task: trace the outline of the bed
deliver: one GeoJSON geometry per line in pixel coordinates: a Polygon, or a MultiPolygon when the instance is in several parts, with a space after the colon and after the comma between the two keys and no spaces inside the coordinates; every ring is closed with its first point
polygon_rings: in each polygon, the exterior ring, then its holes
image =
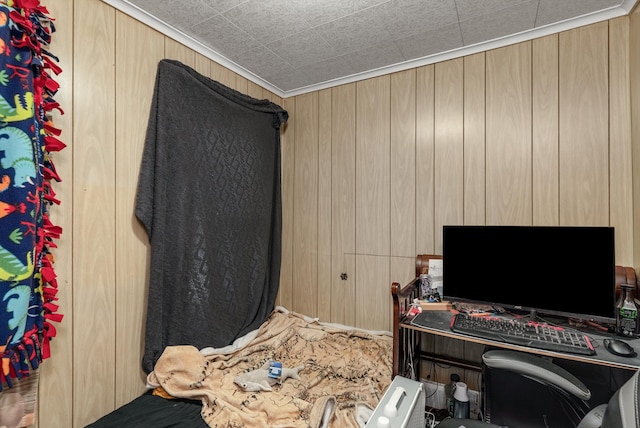
{"type": "Polygon", "coordinates": [[[147,379],[148,392],[91,424],[90,428],[123,427],[303,427],[363,427],[392,380],[392,334],[387,331],[368,331],[338,324],[327,323],[277,306],[268,319],[260,327],[225,347],[198,349],[191,345],[168,346],[164,351],[147,379]],[[240,376],[254,373],[274,361],[280,363],[283,368],[297,370],[293,377],[275,381],[270,390],[251,388],[245,389],[234,381],[240,376]]]}
{"type": "Polygon", "coordinates": [[[289,114],[273,102],[251,98],[209,78],[177,60],[160,60],[143,151],[134,211],[150,241],[150,268],[142,368],[147,377],[148,392],[88,425],[93,428],[116,427],[342,427],[362,427],[391,382],[393,338],[390,332],[364,330],[325,322],[276,306],[280,272],[282,219],[280,165],[280,130],[286,123],[289,114]]]}

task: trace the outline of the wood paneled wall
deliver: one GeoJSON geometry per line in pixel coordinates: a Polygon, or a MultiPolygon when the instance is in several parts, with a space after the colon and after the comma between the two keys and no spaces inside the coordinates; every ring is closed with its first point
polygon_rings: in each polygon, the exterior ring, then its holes
{"type": "MultiPolygon", "coordinates": [[[[441,252],[441,225],[450,224],[615,225],[618,264],[640,266],[640,194],[638,178],[640,121],[632,118],[632,103],[638,106],[640,62],[632,46],[640,46],[637,14],[494,50],[285,99],[279,97],[98,0],[58,0],[47,5],[57,27],[51,51],[61,58],[60,92],[56,98],[66,112],[57,121],[67,148],[53,159],[63,180],[55,189],[63,204],[52,209],[52,220],[64,228],[55,254],[60,286],[60,312],[65,315],[52,344],[52,357],[41,366],[38,417],[38,427],[82,427],[142,393],[145,379],[140,369],[146,306],[148,251],[147,239],[133,212],[136,184],[157,64],[163,58],[178,59],[206,75],[253,97],[270,99],[288,109],[291,118],[282,133],[283,257],[279,303],[292,310],[329,321],[373,329],[389,329],[391,324],[390,283],[413,278],[415,254],[441,252]]],[[[590,260],[570,270],[587,275],[590,260]]],[[[475,350],[452,349],[467,357],[475,350]]]]}

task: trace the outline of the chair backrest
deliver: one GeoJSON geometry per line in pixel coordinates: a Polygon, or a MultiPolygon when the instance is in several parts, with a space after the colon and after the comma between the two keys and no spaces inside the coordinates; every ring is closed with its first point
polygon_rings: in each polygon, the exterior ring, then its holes
{"type": "MultiPolygon", "coordinates": [[[[566,390],[569,394],[579,400],[585,400],[590,393],[584,384],[572,375],[558,366],[539,357],[508,350],[495,350],[484,352],[483,361],[491,368],[512,372],[552,387],[566,390]]],[[[588,411],[578,423],[576,428],[640,428],[640,371],[637,371],[612,395],[607,404],[601,404],[588,411]]],[[[437,426],[444,428],[504,428],[502,424],[491,423],[466,419],[445,419],[437,426]]],[[[515,422],[512,427],[519,428],[515,422]]]]}
{"type": "Polygon", "coordinates": [[[483,353],[484,415],[486,421],[500,426],[536,428],[553,427],[576,427],[581,420],[590,410],[588,401],[592,398],[592,393],[585,383],[561,366],[544,357],[519,351],[503,349],[492,349],[483,353]]]}
{"type": "Polygon", "coordinates": [[[635,374],[616,391],[609,401],[602,420],[601,428],[640,428],[640,404],[639,399],[640,387],[639,372],[636,370],[635,374]]]}
{"type": "Polygon", "coordinates": [[[483,363],[488,367],[511,371],[528,378],[549,386],[554,387],[571,394],[581,400],[589,400],[591,397],[591,392],[584,383],[572,374],[549,360],[535,355],[517,351],[498,349],[487,351],[482,355],[483,363]]]}

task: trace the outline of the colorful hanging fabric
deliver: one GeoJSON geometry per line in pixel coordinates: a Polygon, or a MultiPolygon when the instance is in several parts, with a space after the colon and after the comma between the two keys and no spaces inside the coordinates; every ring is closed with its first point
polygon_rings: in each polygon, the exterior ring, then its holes
{"type": "Polygon", "coordinates": [[[51,250],[62,231],[48,217],[48,206],[59,203],[50,182],[61,181],[49,155],[62,149],[66,146],[57,138],[61,132],[54,126],[51,113],[55,110],[64,114],[53,98],[59,86],[49,73],[59,74],[58,59],[47,51],[55,28],[46,8],[37,0],[0,0],[0,390],[11,387],[14,380],[28,376],[45,359],[49,357],[49,342],[56,332],[53,322],[60,322],[63,316],[57,312],[57,283],[51,250]]]}

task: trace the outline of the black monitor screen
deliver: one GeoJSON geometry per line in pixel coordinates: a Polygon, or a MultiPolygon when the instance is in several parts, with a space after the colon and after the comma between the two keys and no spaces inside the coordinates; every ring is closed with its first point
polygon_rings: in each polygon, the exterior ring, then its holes
{"type": "Polygon", "coordinates": [[[615,252],[613,227],[554,226],[452,226],[444,225],[443,230],[443,295],[446,300],[496,305],[508,309],[516,309],[543,314],[603,322],[615,322],[615,252]]]}

